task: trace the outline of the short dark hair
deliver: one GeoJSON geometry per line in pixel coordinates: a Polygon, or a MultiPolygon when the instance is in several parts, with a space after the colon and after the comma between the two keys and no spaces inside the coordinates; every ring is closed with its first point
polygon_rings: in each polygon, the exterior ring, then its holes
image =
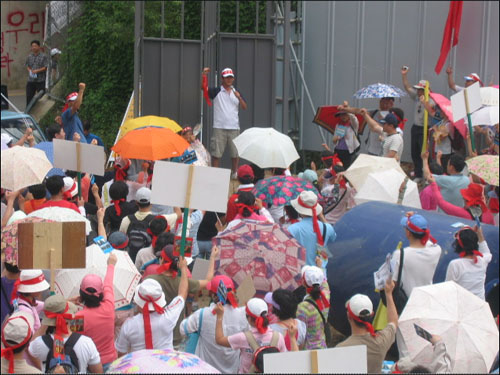
{"type": "Polygon", "coordinates": [[[403,120],[404,118],[404,111],[401,109],[397,107],[392,107],[394,108],[390,108],[389,111],[390,113],[394,113],[400,120],[403,120]]]}
{"type": "Polygon", "coordinates": [[[127,195],[128,195],[129,191],[128,185],[123,181],[114,181],[111,185],[109,189],[109,194],[112,200],[126,199],[127,195]]]}
{"type": "MultiPolygon", "coordinates": [[[[67,170],[65,173],[67,177],[76,178],[78,174],[78,172],[77,171],[67,170]]],[[[85,173],[82,173],[82,178],[84,174],[85,173]]]]}
{"type": "Polygon", "coordinates": [[[462,247],[456,238],[452,245],[456,253],[460,253],[465,250],[466,255],[472,255],[474,250],[478,250],[478,237],[476,232],[472,229],[464,228],[457,233],[463,246],[462,247]]]}
{"type": "Polygon", "coordinates": [[[244,184],[244,185],[253,183],[254,179],[254,177],[252,176],[245,176],[239,177],[238,175],[238,182],[239,180],[240,184],[244,184]]]}
{"type": "Polygon", "coordinates": [[[416,233],[410,230],[408,230],[411,235],[412,236],[417,239],[421,239],[427,234],[425,233],[416,233]]]}
{"type": "Polygon", "coordinates": [[[47,135],[49,141],[52,141],[55,137],[55,136],[61,132],[62,127],[58,124],[52,124],[50,125],[49,125],[46,131],[47,135]]]}
{"type": "MultiPolygon", "coordinates": [[[[20,353],[25,349],[26,349],[28,345],[29,345],[31,340],[28,340],[26,343],[21,346],[17,348],[13,349],[13,353],[16,354],[20,353]]],[[[10,340],[6,340],[9,345],[14,346],[20,344],[10,340]]]]}
{"type": "Polygon", "coordinates": [[[146,202],[142,203],[137,201],[136,202],[139,208],[146,208],[152,205],[151,204],[150,202],[146,202]]]}
{"type": "Polygon", "coordinates": [[[421,365],[416,365],[418,366],[414,366],[413,368],[409,370],[408,374],[413,374],[428,373],[432,373],[429,369],[421,365]]]}
{"type": "Polygon", "coordinates": [[[429,168],[432,174],[439,175],[443,175],[444,173],[444,168],[435,161],[431,161],[429,164],[429,168]]]}
{"type": "Polygon", "coordinates": [[[297,220],[299,218],[299,214],[298,213],[293,206],[289,205],[285,205],[284,208],[286,215],[291,219],[297,220]]]}
{"type": "Polygon", "coordinates": [[[272,297],[275,302],[280,306],[279,310],[273,306],[273,312],[281,321],[296,317],[296,313],[298,304],[292,291],[284,289],[278,289],[273,292],[272,297]]]}
{"type": "Polygon", "coordinates": [[[52,196],[55,195],[59,194],[61,190],[64,186],[64,181],[62,176],[58,175],[56,175],[49,177],[46,181],[46,187],[49,192],[52,196]]]}
{"type": "Polygon", "coordinates": [[[331,157],[334,156],[334,153],[326,150],[321,152],[321,156],[323,164],[328,168],[329,168],[332,166],[333,160],[334,159],[330,158],[323,160],[323,158],[331,157]]]}
{"type": "Polygon", "coordinates": [[[20,273],[21,271],[18,267],[17,265],[13,265],[7,262],[4,262],[5,269],[9,272],[14,273],[20,273]]]}
{"type": "Polygon", "coordinates": [[[40,41],[38,40],[32,40],[30,43],[30,47],[33,43],[37,44],[40,48],[40,41]]]}
{"type": "Polygon", "coordinates": [[[453,153],[450,158],[449,161],[449,165],[452,165],[456,171],[456,172],[461,173],[465,166],[465,161],[464,157],[456,153],[453,153]]]}
{"type": "Polygon", "coordinates": [[[84,120],[83,123],[83,130],[86,131],[90,131],[91,127],[91,121],[89,120],[84,120]]]}
{"type": "Polygon", "coordinates": [[[45,184],[41,183],[41,184],[32,185],[28,187],[29,192],[33,195],[34,199],[41,199],[45,198],[46,194],[46,189],[45,184]]]}
{"type": "Polygon", "coordinates": [[[163,232],[158,236],[154,249],[155,255],[158,251],[159,252],[167,245],[172,245],[174,244],[175,234],[171,232],[163,232]]]}
{"type": "MultiPolygon", "coordinates": [[[[92,308],[100,306],[101,303],[103,299],[103,293],[100,293],[98,297],[92,294],[88,294],[83,291],[80,288],[79,293],[84,305],[87,307],[92,308]]],[[[94,293],[97,291],[93,288],[90,287],[86,290],[90,293],[94,293]]]]}
{"type": "Polygon", "coordinates": [[[257,373],[263,373],[264,369],[264,363],[263,358],[265,354],[277,353],[280,352],[278,348],[273,346],[267,346],[269,347],[265,347],[258,352],[255,358],[255,361],[254,366],[256,370],[257,373]]]}
{"type": "MultiPolygon", "coordinates": [[[[241,203],[246,205],[249,206],[253,206],[255,203],[255,196],[251,192],[243,191],[239,191],[238,194],[237,203],[241,203]]],[[[247,217],[251,216],[252,212],[246,208],[243,209],[242,215],[243,217],[247,217]]]]}

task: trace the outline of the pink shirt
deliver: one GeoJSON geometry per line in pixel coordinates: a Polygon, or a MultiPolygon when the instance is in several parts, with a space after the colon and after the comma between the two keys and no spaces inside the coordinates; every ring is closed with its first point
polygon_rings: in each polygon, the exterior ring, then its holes
{"type": "Polygon", "coordinates": [[[430,185],[426,187],[420,192],[420,198],[422,209],[434,211],[437,210],[437,202],[434,196],[432,189],[430,185]]]}
{"type": "MultiPolygon", "coordinates": [[[[437,184],[434,181],[431,185],[433,193],[438,205],[446,214],[464,218],[470,220],[475,220],[471,215],[467,209],[460,207],[454,205],[444,200],[438,188],[437,184]]],[[[492,214],[489,210],[482,213],[482,222],[488,224],[494,225],[494,219],[492,214]]]]}
{"type": "Polygon", "coordinates": [[[114,291],[113,287],[114,265],[109,264],[107,270],[104,281],[103,292],[104,298],[99,307],[91,308],[84,306],[83,310],[79,311],[75,316],[84,318],[84,329],[83,334],[91,338],[94,342],[100,355],[102,364],[106,364],[112,362],[117,358],[117,354],[114,343],[115,317],[114,291]]]}
{"type": "MultiPolygon", "coordinates": [[[[253,355],[253,351],[248,343],[248,342],[244,333],[240,331],[240,333],[235,334],[228,337],[229,344],[230,344],[232,349],[240,349],[240,365],[238,373],[249,373],[250,369],[252,365],[253,355]]],[[[250,330],[254,336],[257,342],[260,346],[269,345],[272,339],[273,332],[269,327],[266,333],[260,334],[256,328],[252,327],[251,326],[250,330]]],[[[285,342],[283,336],[279,332],[279,338],[277,346],[280,352],[287,352],[285,342]]]]}

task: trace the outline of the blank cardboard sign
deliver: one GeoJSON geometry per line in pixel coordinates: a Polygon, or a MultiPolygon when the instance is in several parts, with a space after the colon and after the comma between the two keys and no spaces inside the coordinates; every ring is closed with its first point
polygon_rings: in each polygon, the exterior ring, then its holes
{"type": "Polygon", "coordinates": [[[454,123],[467,116],[464,91],[467,91],[467,96],[469,108],[470,113],[474,112],[482,106],[481,102],[480,87],[478,82],[462,90],[451,96],[451,103],[454,123]]]}
{"type": "Polygon", "coordinates": [[[185,207],[186,197],[189,190],[188,185],[189,167],[194,168],[190,192],[189,208],[209,211],[226,212],[230,178],[230,170],[226,169],[209,167],[195,166],[178,163],[161,161],[155,162],[152,184],[152,194],[151,203],[177,207],[185,207]]]}
{"type": "Polygon", "coordinates": [[[196,258],[193,268],[192,274],[192,278],[195,280],[204,280],[206,277],[209,267],[210,261],[205,259],[200,258],[196,258]]]}
{"type": "Polygon", "coordinates": [[[104,175],[104,165],[106,161],[104,151],[104,147],[100,146],[83,143],[64,140],[55,139],[53,140],[54,152],[54,167],[102,176],[104,175]],[[79,161],[77,156],[79,151],[80,154],[79,161]]]}
{"type": "Polygon", "coordinates": [[[86,268],[86,247],[85,222],[37,222],[35,223],[20,223],[18,226],[18,264],[20,269],[50,269],[50,249],[54,250],[54,266],[56,269],[71,268],[86,268]]]}
{"type": "Polygon", "coordinates": [[[317,352],[317,373],[367,373],[367,353],[366,346],[353,346],[327,349],[277,353],[269,354],[264,354],[264,373],[279,373],[283,374],[298,373],[313,373],[313,365],[312,361],[314,357],[311,352],[317,352]]]}
{"type": "Polygon", "coordinates": [[[248,273],[247,275],[244,279],[240,284],[236,291],[236,294],[238,301],[239,306],[245,306],[248,301],[249,300],[254,297],[256,291],[253,280],[252,276],[248,273]]]}

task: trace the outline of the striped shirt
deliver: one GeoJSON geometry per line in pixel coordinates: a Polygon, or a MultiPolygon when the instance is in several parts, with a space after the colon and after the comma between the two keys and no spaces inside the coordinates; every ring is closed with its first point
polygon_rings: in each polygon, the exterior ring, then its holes
{"type": "MultiPolygon", "coordinates": [[[[48,67],[48,59],[46,55],[42,53],[36,55],[32,53],[28,55],[24,66],[31,68],[29,69],[35,70],[39,69],[43,67],[48,67]]],[[[28,76],[28,82],[44,82],[46,78],[46,71],[36,73],[36,77],[28,76]]]]}

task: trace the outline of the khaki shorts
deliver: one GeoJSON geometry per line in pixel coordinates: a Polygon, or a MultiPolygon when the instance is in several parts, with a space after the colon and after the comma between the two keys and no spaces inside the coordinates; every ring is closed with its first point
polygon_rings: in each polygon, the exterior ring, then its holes
{"type": "Polygon", "coordinates": [[[230,155],[231,158],[237,158],[238,154],[237,150],[232,140],[240,134],[240,130],[224,129],[214,128],[213,133],[211,139],[211,156],[217,158],[221,158],[223,155],[227,144],[229,145],[230,155]]]}

